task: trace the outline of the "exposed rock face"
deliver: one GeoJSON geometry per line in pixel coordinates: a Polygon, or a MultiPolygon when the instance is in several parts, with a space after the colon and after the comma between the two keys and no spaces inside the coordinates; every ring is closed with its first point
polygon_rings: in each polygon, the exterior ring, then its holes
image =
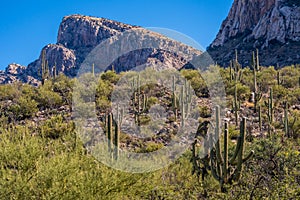
{"type": "Polygon", "coordinates": [[[251,52],[257,48],[260,50],[261,65],[285,65],[297,63],[300,63],[300,1],[296,0],[235,0],[227,18],[225,19],[217,36],[208,49],[208,51],[217,62],[223,65],[227,65],[234,55],[234,49],[238,49],[240,61],[244,66],[249,64],[250,59],[251,61],[251,52]]]}
{"type": "MultiPolygon", "coordinates": [[[[160,63],[163,68],[174,68],[179,69],[185,65],[192,56],[188,57],[183,57],[171,52],[165,51],[162,49],[167,49],[168,46],[174,46],[190,55],[200,55],[201,52],[181,43],[169,39],[161,35],[141,28],[137,26],[133,26],[102,18],[98,18],[78,15],[65,16],[60,25],[57,38],[57,44],[49,44],[42,49],[41,54],[37,60],[29,64],[27,68],[23,67],[19,71],[8,68],[5,72],[0,72],[0,83],[6,83],[18,80],[25,82],[30,82],[40,79],[40,71],[42,60],[42,53],[45,49],[45,55],[51,73],[53,70],[53,66],[56,66],[57,71],[66,74],[67,76],[74,77],[83,62],[92,50],[97,46],[109,38],[109,39],[128,30],[141,30],[147,32],[146,36],[135,42],[142,44],[149,40],[154,41],[160,45],[161,49],[149,48],[144,48],[132,51],[122,55],[111,63],[107,68],[108,69],[114,65],[114,67],[117,72],[129,70],[137,66],[146,64],[148,65],[160,63]],[[14,71],[12,76],[8,70],[14,71]]],[[[133,41],[126,41],[121,44],[122,48],[126,48],[130,49],[130,45],[132,45],[133,41]]],[[[110,41],[113,42],[114,38],[110,41]]]]}
{"type": "MultiPolygon", "coordinates": [[[[73,50],[71,50],[59,44],[50,44],[46,46],[45,46],[42,51],[45,50],[46,56],[46,58],[49,64],[49,69],[51,73],[53,70],[53,66],[56,66],[57,71],[65,74],[69,76],[71,76],[76,73],[75,72],[76,61],[76,57],[73,50]]],[[[26,73],[31,75],[37,78],[39,77],[41,63],[42,61],[42,55],[40,55],[39,59],[38,59],[32,63],[29,64],[26,70],[26,73]]]]}
{"type": "Polygon", "coordinates": [[[21,76],[23,75],[26,68],[25,66],[22,66],[18,64],[12,63],[13,64],[9,64],[6,68],[5,71],[0,71],[0,82],[3,83],[10,83],[14,82],[20,78],[25,78],[21,76]]]}

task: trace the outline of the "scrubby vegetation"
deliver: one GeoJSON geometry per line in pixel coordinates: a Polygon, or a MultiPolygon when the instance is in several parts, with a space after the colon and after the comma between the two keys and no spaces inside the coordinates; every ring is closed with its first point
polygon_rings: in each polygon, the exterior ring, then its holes
{"type": "MultiPolygon", "coordinates": [[[[169,166],[154,172],[135,174],[118,171],[101,163],[88,152],[79,138],[71,115],[72,95],[88,95],[89,91],[82,87],[81,94],[74,94],[73,87],[77,80],[60,75],[43,82],[39,87],[18,83],[0,86],[0,106],[1,110],[0,129],[0,199],[206,199],[298,199],[300,194],[300,67],[288,66],[278,70],[273,67],[260,67],[254,59],[252,67],[241,69],[237,62],[226,68],[219,68],[225,87],[227,98],[226,118],[227,128],[218,130],[220,134],[228,133],[227,144],[223,135],[210,156],[214,157],[215,153],[225,155],[224,151],[227,147],[227,156],[232,157],[240,137],[240,119],[245,118],[247,122],[244,126],[245,137],[243,141],[245,155],[238,162],[244,162],[238,177],[226,182],[219,177],[224,177],[224,171],[215,178],[212,171],[215,166],[224,166],[225,158],[210,161],[213,166],[203,164],[196,156],[195,148],[190,147],[182,156],[169,166]],[[248,160],[243,160],[251,151],[255,152],[248,160]]],[[[188,80],[185,96],[179,98],[172,90],[156,84],[139,85],[135,82],[133,99],[129,115],[142,125],[151,123],[149,111],[153,105],[159,104],[170,112],[166,126],[158,133],[154,133],[146,139],[130,136],[118,129],[118,124],[108,128],[109,114],[111,110],[111,93],[122,76],[129,75],[137,78],[133,72],[117,74],[111,70],[101,74],[95,86],[96,95],[95,99],[97,114],[100,120],[99,124],[107,130],[111,128],[109,136],[120,148],[140,153],[155,151],[164,147],[173,137],[186,114],[182,110],[183,103],[189,102],[189,86],[199,98],[199,127],[208,122],[215,111],[209,104],[209,92],[200,72],[193,70],[182,70],[180,74],[188,80]]],[[[230,177],[233,169],[230,164],[224,167],[229,170],[226,176],[230,177]]],[[[90,73],[86,75],[88,79],[98,75],[90,73]]],[[[199,128],[196,134],[208,134],[199,128]]],[[[190,108],[185,107],[185,112],[190,108]]]]}

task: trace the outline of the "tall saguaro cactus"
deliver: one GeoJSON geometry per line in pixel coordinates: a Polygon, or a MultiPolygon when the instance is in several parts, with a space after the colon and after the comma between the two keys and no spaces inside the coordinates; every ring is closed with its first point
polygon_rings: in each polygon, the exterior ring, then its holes
{"type": "Polygon", "coordinates": [[[285,102],[284,109],[284,129],[285,135],[286,137],[290,137],[289,130],[289,126],[288,111],[288,106],[287,102],[285,102]]]}
{"type": "Polygon", "coordinates": [[[119,148],[120,134],[120,130],[123,118],[124,112],[124,110],[119,108],[119,104],[117,107],[117,112],[115,122],[115,128],[114,143],[115,147],[114,145],[114,159],[117,160],[119,156],[119,148]]]}
{"type": "Polygon", "coordinates": [[[257,108],[257,106],[262,97],[262,93],[258,91],[257,82],[257,69],[259,69],[259,67],[257,63],[258,57],[256,60],[255,58],[255,54],[256,53],[252,52],[252,61],[253,75],[254,91],[253,90],[254,96],[254,112],[256,112],[257,108]]]}
{"type": "Polygon", "coordinates": [[[112,113],[108,113],[105,117],[105,123],[106,129],[105,127],[106,132],[106,136],[108,140],[108,149],[109,157],[113,158],[116,160],[117,160],[119,156],[120,132],[122,122],[124,114],[124,110],[119,108],[119,104],[117,107],[117,110],[116,117],[114,118],[112,113]],[[113,130],[113,126],[114,128],[114,133],[113,130]]]}
{"type": "MultiPolygon", "coordinates": [[[[193,145],[192,149],[193,153],[192,156],[193,166],[194,172],[197,171],[198,175],[205,173],[206,176],[210,170],[212,175],[220,184],[221,192],[225,192],[224,184],[231,184],[235,181],[238,181],[240,179],[243,169],[243,165],[247,160],[251,158],[254,152],[252,150],[249,155],[245,157],[244,155],[246,132],[246,118],[242,118],[240,125],[240,133],[233,156],[229,159],[228,141],[229,143],[228,132],[228,125],[225,121],[225,126],[223,142],[223,154],[221,151],[220,138],[220,109],[218,105],[216,108],[216,120],[215,133],[208,138],[205,142],[209,143],[210,151],[205,150],[203,151],[209,153],[204,158],[200,158],[197,149],[197,137],[193,145]]],[[[204,148],[206,147],[204,144],[204,148]]]]}
{"type": "Polygon", "coordinates": [[[112,130],[113,124],[113,118],[112,113],[108,113],[107,120],[107,130],[106,128],[107,132],[106,134],[108,141],[108,152],[110,157],[111,157],[112,149],[112,143],[113,137],[112,139],[113,132],[113,128],[112,130]]]}
{"type": "Polygon", "coordinates": [[[266,106],[268,107],[268,111],[267,115],[268,119],[268,132],[269,136],[271,133],[271,129],[273,122],[274,115],[273,100],[273,90],[271,87],[269,90],[269,97],[267,102],[265,102],[266,106]]]}
{"type": "Polygon", "coordinates": [[[46,53],[45,48],[42,52],[42,56],[40,73],[41,73],[42,84],[43,86],[45,82],[50,76],[48,62],[46,59],[46,53]]]}
{"type": "Polygon", "coordinates": [[[238,101],[237,86],[238,82],[241,80],[242,74],[242,70],[240,69],[241,67],[238,61],[237,49],[236,51],[235,49],[235,53],[234,68],[234,104],[233,108],[235,113],[235,122],[237,127],[238,125],[238,114],[240,107],[240,105],[238,101]]]}
{"type": "Polygon", "coordinates": [[[184,83],[184,84],[181,88],[180,98],[179,100],[181,116],[181,126],[183,127],[185,126],[185,122],[188,117],[189,113],[190,113],[192,97],[192,89],[190,84],[186,79],[184,83]]]}
{"type": "Polygon", "coordinates": [[[176,89],[175,76],[173,76],[172,91],[172,108],[174,113],[175,119],[176,122],[178,115],[178,113],[177,98],[176,93],[176,89]]]}
{"type": "Polygon", "coordinates": [[[141,91],[141,86],[140,75],[138,75],[137,79],[133,79],[132,86],[133,93],[133,97],[132,101],[133,103],[133,107],[135,119],[135,123],[137,123],[139,127],[140,125],[140,116],[145,112],[147,107],[148,97],[144,94],[141,91]]]}
{"type": "Polygon", "coordinates": [[[260,50],[256,49],[256,70],[259,71],[260,70],[260,66],[259,55],[259,51],[260,50]]]}

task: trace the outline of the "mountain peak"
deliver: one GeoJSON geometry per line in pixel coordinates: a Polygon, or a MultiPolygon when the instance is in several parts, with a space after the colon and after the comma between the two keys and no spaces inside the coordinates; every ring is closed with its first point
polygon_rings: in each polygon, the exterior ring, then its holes
{"type": "MultiPolygon", "coordinates": [[[[105,66],[107,70],[113,65],[117,72],[129,70],[140,65],[148,66],[159,63],[159,69],[171,68],[180,69],[195,55],[200,55],[201,52],[189,46],[166,37],[162,35],[142,28],[138,26],[131,25],[104,18],[100,18],[76,14],[65,16],[60,24],[58,32],[56,44],[47,44],[41,51],[39,58],[22,69],[20,73],[11,74],[6,71],[0,73],[0,83],[14,82],[15,81],[32,82],[33,78],[36,80],[40,79],[40,71],[42,60],[42,52],[45,52],[45,57],[49,66],[49,71],[57,70],[59,73],[63,73],[68,76],[75,77],[81,65],[94,48],[105,41],[114,42],[108,39],[130,30],[136,30],[138,33],[135,41],[131,41],[126,38],[122,43],[122,49],[130,49],[134,42],[138,47],[153,41],[158,48],[149,48],[147,47],[130,51],[112,61],[111,66],[105,66]],[[174,49],[185,53],[179,55],[175,52],[170,52],[166,50],[171,45],[174,49]],[[8,74],[10,78],[7,82],[8,74]]],[[[119,38],[114,39],[119,40],[119,38]]]]}
{"type": "Polygon", "coordinates": [[[228,65],[230,59],[234,58],[234,50],[237,49],[240,55],[240,61],[245,65],[249,65],[251,58],[251,52],[257,48],[261,52],[262,62],[263,65],[275,65],[278,63],[282,65],[294,64],[294,62],[300,62],[299,46],[300,42],[300,4],[298,0],[235,0],[226,19],[222,23],[219,33],[208,49],[209,52],[217,62],[224,65],[228,65]]]}

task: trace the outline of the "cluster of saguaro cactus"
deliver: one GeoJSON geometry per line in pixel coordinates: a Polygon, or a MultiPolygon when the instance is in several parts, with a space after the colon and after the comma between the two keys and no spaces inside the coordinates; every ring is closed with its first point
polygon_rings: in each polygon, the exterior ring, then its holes
{"type": "Polygon", "coordinates": [[[179,98],[179,102],[181,117],[181,127],[183,127],[185,126],[185,122],[188,117],[189,113],[190,113],[192,97],[192,88],[189,82],[185,79],[184,85],[181,88],[181,90],[179,98]]]}
{"type": "Polygon", "coordinates": [[[235,59],[231,60],[230,63],[229,68],[230,66],[230,81],[237,81],[235,80],[240,81],[242,77],[242,75],[241,66],[239,62],[238,61],[238,53],[236,49],[235,52],[235,59]]]}
{"type": "Polygon", "coordinates": [[[211,175],[220,183],[220,187],[223,192],[225,191],[224,184],[233,184],[233,181],[238,181],[241,175],[243,168],[244,162],[251,158],[254,152],[253,151],[245,157],[244,154],[246,131],[246,118],[243,118],[240,125],[240,133],[233,156],[229,160],[228,141],[229,141],[228,134],[228,125],[226,121],[225,126],[223,141],[223,152],[221,152],[221,144],[220,140],[221,130],[221,126],[220,109],[218,105],[216,108],[216,122],[214,134],[207,135],[204,141],[204,153],[205,157],[201,158],[200,159],[197,147],[197,143],[198,139],[196,138],[192,146],[192,151],[193,173],[197,172],[198,176],[202,174],[202,178],[204,181],[205,176],[209,174],[208,172],[211,171],[211,175]]]}
{"type": "Polygon", "coordinates": [[[41,66],[40,71],[42,85],[44,85],[45,81],[51,78],[52,76],[55,79],[57,76],[57,67],[55,62],[55,64],[52,68],[52,71],[50,71],[48,62],[46,58],[46,53],[45,48],[42,52],[41,66]]]}
{"type": "Polygon", "coordinates": [[[140,76],[139,74],[136,80],[134,77],[132,84],[131,83],[133,94],[133,99],[132,97],[134,115],[135,117],[135,123],[137,123],[139,127],[140,125],[140,116],[146,111],[147,107],[148,97],[147,98],[146,94],[142,93],[141,90],[140,76]]]}
{"type": "Polygon", "coordinates": [[[120,130],[124,114],[124,110],[119,108],[119,106],[117,106],[117,113],[115,118],[114,118],[112,113],[110,113],[106,114],[105,118],[106,136],[108,140],[108,152],[110,156],[116,160],[117,160],[119,156],[120,130]],[[114,130],[113,128],[114,126],[114,130]]]}

